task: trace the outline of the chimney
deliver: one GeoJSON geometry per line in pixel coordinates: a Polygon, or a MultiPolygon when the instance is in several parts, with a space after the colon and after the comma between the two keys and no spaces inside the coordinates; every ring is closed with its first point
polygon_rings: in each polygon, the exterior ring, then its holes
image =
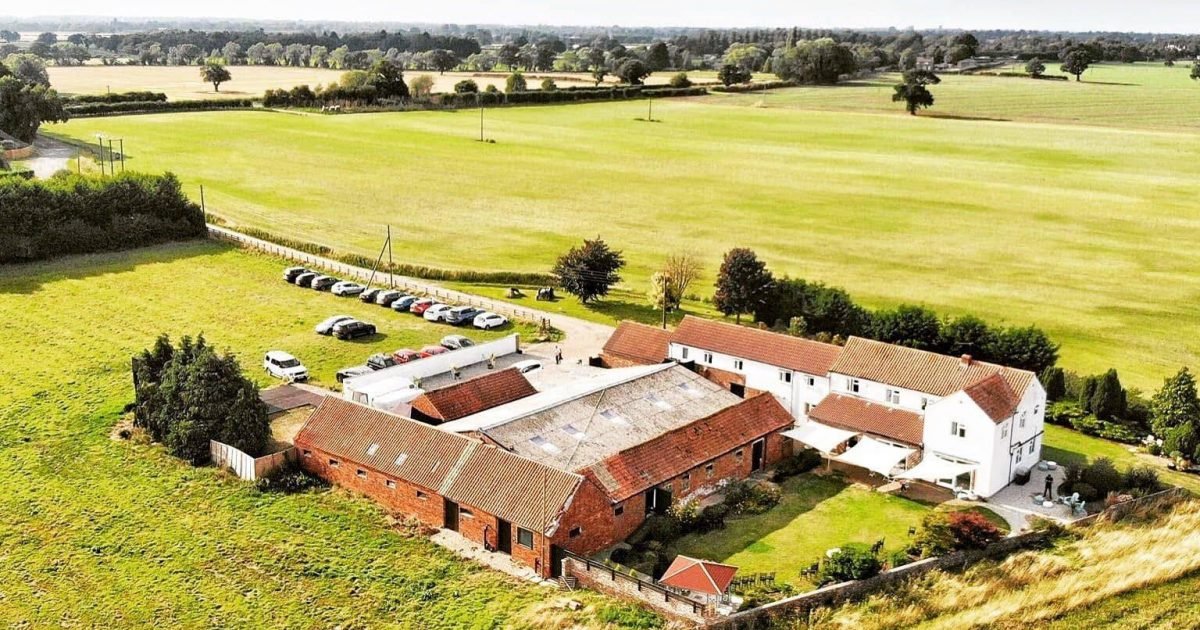
{"type": "Polygon", "coordinates": [[[971,365],[973,361],[973,357],[969,354],[963,354],[960,358],[960,366],[965,368],[971,365]]]}

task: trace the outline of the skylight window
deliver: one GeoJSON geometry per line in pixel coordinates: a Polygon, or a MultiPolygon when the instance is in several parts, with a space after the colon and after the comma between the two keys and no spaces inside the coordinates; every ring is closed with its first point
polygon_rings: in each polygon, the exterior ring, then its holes
{"type": "Polygon", "coordinates": [[[531,443],[539,447],[545,451],[552,454],[556,454],[560,452],[559,448],[545,439],[541,436],[535,436],[528,439],[531,443]]]}
{"type": "Polygon", "coordinates": [[[704,395],[705,392],[691,382],[682,382],[677,386],[688,395],[694,397],[700,397],[704,395]]]}
{"type": "Polygon", "coordinates": [[[647,400],[657,407],[663,410],[670,410],[674,407],[667,402],[652,392],[646,396],[646,400],[647,400]]]}
{"type": "Polygon", "coordinates": [[[401,453],[396,459],[394,463],[398,467],[404,464],[408,456],[407,453],[401,453]]]}
{"type": "Polygon", "coordinates": [[[366,455],[369,457],[375,455],[379,448],[379,444],[375,443],[369,446],[366,450],[366,455]]]}
{"type": "Polygon", "coordinates": [[[609,409],[601,412],[600,416],[617,425],[628,426],[629,422],[627,420],[614,410],[609,409]]]}
{"type": "Polygon", "coordinates": [[[573,425],[569,424],[562,428],[567,434],[576,439],[582,440],[586,435],[585,433],[573,425]]]}

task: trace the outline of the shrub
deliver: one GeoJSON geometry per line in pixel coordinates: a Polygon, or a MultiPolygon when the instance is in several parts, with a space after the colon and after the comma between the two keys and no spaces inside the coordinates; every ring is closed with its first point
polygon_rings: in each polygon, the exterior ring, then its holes
{"type": "MultiPolygon", "coordinates": [[[[1090,485],[1096,491],[1097,497],[1106,495],[1110,492],[1120,490],[1123,482],[1123,476],[1117,470],[1110,459],[1102,457],[1092,462],[1081,470],[1080,481],[1084,484],[1090,485]]],[[[1074,491],[1078,491],[1077,487],[1074,491]]]]}
{"type": "Polygon", "coordinates": [[[678,538],[681,533],[681,528],[679,522],[669,515],[662,515],[656,514],[647,517],[640,530],[635,536],[640,541],[642,550],[652,543],[666,544],[678,538]]]}
{"type": "Polygon", "coordinates": [[[955,538],[944,512],[930,512],[923,517],[922,523],[911,547],[912,552],[924,558],[933,557],[943,555],[953,550],[955,545],[955,538]]]}
{"type": "Polygon", "coordinates": [[[730,511],[728,506],[723,503],[706,506],[701,512],[696,523],[696,530],[702,532],[707,532],[725,528],[725,519],[728,515],[730,511]]]}
{"type": "Polygon", "coordinates": [[[1080,499],[1084,501],[1090,502],[1098,500],[1103,495],[1093,486],[1085,482],[1080,482],[1073,485],[1070,492],[1078,494],[1080,499]]]}
{"type": "Polygon", "coordinates": [[[692,86],[692,83],[685,72],[681,72],[672,76],[669,82],[669,86],[673,88],[687,88],[692,86]]]}
{"type": "Polygon", "coordinates": [[[540,84],[541,90],[546,91],[553,91],[558,89],[557,85],[552,77],[545,77],[540,84]]]}
{"type": "Polygon", "coordinates": [[[253,101],[249,99],[199,99],[193,100],[168,102],[164,101],[100,102],[91,102],[68,104],[63,109],[74,118],[141,113],[184,111],[201,111],[239,109],[248,109],[253,107],[253,101]]]}
{"type": "Polygon", "coordinates": [[[654,629],[663,627],[663,622],[658,615],[644,608],[634,605],[605,605],[596,612],[596,619],[606,627],[612,627],[638,629],[654,629]]]}
{"type": "Polygon", "coordinates": [[[681,531],[686,532],[694,530],[698,522],[700,514],[700,509],[697,501],[691,500],[674,502],[667,513],[678,522],[681,531]]]}
{"type": "Polygon", "coordinates": [[[906,549],[893,551],[888,557],[888,566],[893,569],[912,563],[914,559],[910,551],[906,549]]]}
{"type": "Polygon", "coordinates": [[[70,96],[64,99],[68,105],[74,103],[112,103],[135,102],[163,102],[167,101],[166,93],[145,91],[130,91],[128,92],[70,96]]]}
{"type": "Polygon", "coordinates": [[[303,492],[313,488],[320,488],[328,486],[325,481],[298,468],[289,466],[278,471],[272,475],[258,479],[255,484],[257,489],[261,492],[271,492],[287,494],[291,494],[303,492]]]}
{"type": "Polygon", "coordinates": [[[857,543],[852,543],[844,546],[824,563],[820,572],[818,582],[822,585],[841,582],[866,579],[877,575],[882,568],[881,562],[868,546],[857,543]]]}
{"type": "Polygon", "coordinates": [[[1140,490],[1147,493],[1153,493],[1162,490],[1163,486],[1160,480],[1157,472],[1153,467],[1146,465],[1131,467],[1124,475],[1122,482],[1122,488],[1132,490],[1140,490]]]}
{"type": "Polygon", "coordinates": [[[982,549],[1003,537],[1002,532],[981,514],[971,511],[961,511],[948,514],[947,523],[950,533],[954,540],[954,546],[955,550],[982,549]]]}
{"type": "Polygon", "coordinates": [[[731,513],[740,514],[760,514],[769,510],[779,503],[783,494],[777,485],[761,483],[753,483],[741,480],[737,480],[727,484],[725,492],[725,502],[731,513]]]}
{"type": "Polygon", "coordinates": [[[756,581],[738,587],[736,592],[743,598],[743,603],[738,610],[745,610],[758,607],[763,605],[789,596],[795,593],[795,587],[785,582],[756,581]]]}
{"type": "Polygon", "coordinates": [[[805,473],[815,468],[821,464],[822,459],[820,454],[816,450],[810,449],[805,449],[778,463],[774,471],[774,478],[777,481],[805,473]]]}
{"type": "Polygon", "coordinates": [[[630,548],[622,546],[616,548],[610,553],[609,558],[613,563],[620,564],[626,564],[632,552],[630,548]]]}

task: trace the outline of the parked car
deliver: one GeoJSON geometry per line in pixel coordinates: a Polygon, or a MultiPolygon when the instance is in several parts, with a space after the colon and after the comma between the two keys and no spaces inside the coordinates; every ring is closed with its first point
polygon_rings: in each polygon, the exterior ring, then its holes
{"type": "Polygon", "coordinates": [[[283,271],[283,279],[290,283],[294,283],[297,277],[302,274],[310,272],[310,270],[304,267],[289,267],[283,271]]]}
{"type": "Polygon", "coordinates": [[[403,295],[389,306],[398,312],[409,312],[411,307],[420,298],[410,295],[403,295]]]}
{"type": "Polygon", "coordinates": [[[404,294],[399,291],[393,290],[383,290],[376,296],[375,303],[384,306],[389,306],[404,295],[404,294]]]}
{"type": "Polygon", "coordinates": [[[423,315],[427,309],[436,303],[431,299],[425,298],[421,298],[416,300],[411,304],[409,309],[412,314],[423,315]]]}
{"type": "Polygon", "coordinates": [[[315,331],[319,334],[326,335],[331,335],[333,332],[333,328],[339,323],[353,319],[353,317],[346,315],[335,315],[323,321],[315,327],[315,331]]]}
{"type": "Polygon", "coordinates": [[[512,364],[511,368],[515,369],[522,374],[526,374],[541,369],[542,365],[540,361],[534,360],[525,360],[512,364]]]}
{"type": "Polygon", "coordinates": [[[292,355],[283,351],[274,350],[266,353],[263,364],[265,371],[271,375],[291,382],[308,380],[308,372],[306,367],[292,355]]]}
{"type": "Polygon", "coordinates": [[[393,356],[382,353],[377,353],[370,356],[367,362],[366,366],[373,370],[379,370],[394,366],[397,364],[397,363],[393,356]]]}
{"type": "Polygon", "coordinates": [[[395,351],[392,356],[397,364],[403,364],[418,360],[427,356],[419,352],[406,348],[395,351]]]}
{"type": "Polygon", "coordinates": [[[375,335],[377,331],[376,327],[372,324],[355,320],[342,322],[334,326],[333,335],[341,340],[351,340],[357,338],[371,336],[375,335]]]}
{"type": "Polygon", "coordinates": [[[474,326],[479,329],[488,330],[504,326],[508,321],[506,317],[492,312],[485,312],[476,316],[473,321],[474,326]]]}
{"type": "Polygon", "coordinates": [[[442,322],[446,321],[446,317],[452,308],[451,306],[443,304],[433,304],[424,310],[422,314],[426,321],[435,322],[442,322]]]}
{"type": "Polygon", "coordinates": [[[440,345],[430,345],[421,348],[420,353],[430,356],[441,354],[448,352],[448,350],[440,345]]]}
{"type": "Polygon", "coordinates": [[[330,290],[334,295],[346,297],[359,295],[365,290],[364,286],[355,282],[347,281],[342,281],[333,285],[330,290]]]}
{"type": "Polygon", "coordinates": [[[468,338],[462,335],[448,335],[443,337],[440,342],[441,346],[449,350],[455,350],[475,345],[474,342],[468,338]]]}
{"type": "Polygon", "coordinates": [[[313,280],[321,275],[310,271],[299,274],[295,279],[293,284],[305,288],[310,288],[313,280]]]}
{"type": "Polygon", "coordinates": [[[345,380],[373,372],[374,370],[370,367],[366,365],[360,365],[341,369],[336,373],[335,377],[338,383],[343,383],[345,380]]]}
{"type": "Polygon", "coordinates": [[[450,324],[458,326],[467,324],[472,322],[476,316],[482,313],[481,310],[471,306],[459,306],[451,309],[445,316],[445,321],[450,324]]]}
{"type": "Polygon", "coordinates": [[[327,291],[340,282],[338,278],[330,276],[319,276],[311,281],[311,288],[318,291],[327,291]]]}
{"type": "Polygon", "coordinates": [[[373,303],[378,295],[382,290],[378,288],[371,288],[363,291],[359,296],[361,301],[365,303],[373,303]]]}

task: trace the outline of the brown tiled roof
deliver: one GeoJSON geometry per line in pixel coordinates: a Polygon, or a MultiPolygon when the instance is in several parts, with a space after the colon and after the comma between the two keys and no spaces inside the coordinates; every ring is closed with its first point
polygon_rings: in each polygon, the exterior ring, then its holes
{"type": "Polygon", "coordinates": [[[825,375],[838,356],[841,350],[838,346],[738,325],[686,316],[674,332],[672,342],[819,376],[825,375]]]}
{"type": "Polygon", "coordinates": [[[456,434],[446,432],[412,420],[330,396],[326,397],[298,434],[295,441],[297,448],[312,448],[431,490],[454,501],[468,504],[529,529],[545,532],[552,528],[582,482],[582,476],[555,469],[456,434]]]}
{"type": "Polygon", "coordinates": [[[738,569],[737,567],[679,555],[674,560],[659,580],[660,583],[694,592],[716,595],[724,593],[729,587],[738,569]]]}
{"type": "Polygon", "coordinates": [[[947,396],[995,374],[1001,374],[1012,391],[1024,393],[1034,379],[1032,372],[972,360],[964,365],[963,359],[852,336],[831,367],[830,372],[857,377],[938,396],[947,396]]]}
{"type": "Polygon", "coordinates": [[[583,474],[592,476],[614,501],[621,501],[658,484],[675,477],[715,457],[733,450],[758,438],[793,425],[794,420],[790,414],[772,395],[763,394],[613,455],[583,470],[583,474]]]}
{"type": "Polygon", "coordinates": [[[617,327],[603,347],[603,354],[618,357],[638,363],[650,365],[663,362],[668,356],[668,347],[671,337],[671,332],[660,328],[629,321],[623,321],[617,327]]]}
{"type": "Polygon", "coordinates": [[[923,420],[919,414],[868,401],[855,397],[836,394],[829,394],[815,407],[809,411],[808,416],[810,420],[838,428],[877,435],[915,446],[922,444],[923,436],[923,420]]]}
{"type": "Polygon", "coordinates": [[[1012,416],[1015,412],[1020,403],[1020,397],[1015,394],[1001,375],[997,373],[983,379],[965,388],[964,392],[995,422],[1000,422],[1012,416]]]}
{"type": "Polygon", "coordinates": [[[523,374],[512,368],[490,373],[440,389],[424,393],[412,402],[412,406],[431,418],[442,421],[452,421],[538,393],[523,374]]]}

